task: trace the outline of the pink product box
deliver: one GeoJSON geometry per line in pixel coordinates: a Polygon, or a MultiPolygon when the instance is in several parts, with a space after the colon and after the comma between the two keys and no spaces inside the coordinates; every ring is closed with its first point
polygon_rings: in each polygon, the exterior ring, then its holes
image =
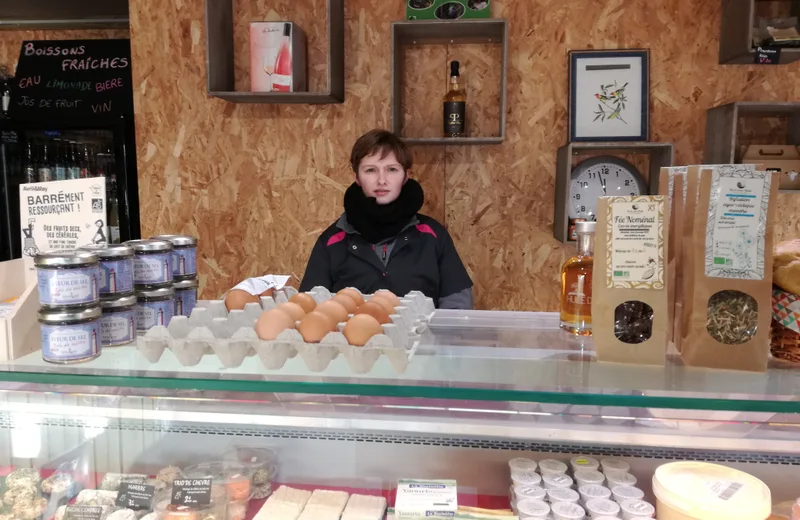
{"type": "Polygon", "coordinates": [[[251,22],[250,27],[250,62],[251,92],[301,92],[307,90],[306,79],[306,37],[303,31],[295,24],[291,22],[251,22]]]}

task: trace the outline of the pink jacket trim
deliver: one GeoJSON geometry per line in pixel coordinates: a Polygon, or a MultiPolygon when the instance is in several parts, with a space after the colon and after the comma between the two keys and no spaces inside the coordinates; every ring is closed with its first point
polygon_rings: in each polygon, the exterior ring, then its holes
{"type": "Polygon", "coordinates": [[[344,240],[346,236],[346,235],[345,231],[340,231],[329,238],[326,245],[331,246],[335,244],[344,240]]]}
{"type": "Polygon", "coordinates": [[[436,234],[432,228],[427,224],[418,224],[417,223],[416,228],[419,232],[424,233],[430,234],[436,238],[438,238],[436,234]]]}

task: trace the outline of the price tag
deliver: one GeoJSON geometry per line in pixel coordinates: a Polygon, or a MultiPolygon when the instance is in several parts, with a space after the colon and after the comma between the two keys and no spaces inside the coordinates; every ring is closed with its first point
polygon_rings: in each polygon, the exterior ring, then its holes
{"type": "Polygon", "coordinates": [[[147,485],[123,482],[120,485],[116,501],[118,507],[138,510],[151,509],[153,497],[155,492],[155,487],[151,485],[147,485]]]}
{"type": "Polygon", "coordinates": [[[212,479],[177,479],[173,481],[173,485],[171,497],[171,504],[181,506],[204,507],[209,505],[211,500],[211,493],[212,479]]]}
{"type": "Polygon", "coordinates": [[[103,515],[103,506],[93,506],[71,505],[66,507],[64,518],[64,520],[100,520],[103,515]]]}
{"type": "Polygon", "coordinates": [[[776,65],[780,64],[781,48],[764,47],[758,46],[754,54],[754,63],[765,65],[776,65]]]}

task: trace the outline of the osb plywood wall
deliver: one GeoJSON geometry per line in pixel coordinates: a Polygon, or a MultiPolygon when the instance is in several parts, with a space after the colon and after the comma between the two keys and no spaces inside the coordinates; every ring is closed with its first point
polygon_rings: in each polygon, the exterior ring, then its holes
{"type": "MultiPolygon", "coordinates": [[[[200,274],[203,297],[214,297],[244,277],[265,273],[302,273],[315,237],[340,214],[342,194],[353,178],[347,162],[352,142],[368,128],[390,126],[390,22],[404,18],[403,0],[346,0],[346,102],[339,106],[237,105],[206,97],[203,0],[131,0],[131,28],[143,234],[182,232],[197,235],[201,242],[200,274]]],[[[700,163],[704,146],[705,112],[709,107],[738,100],[799,100],[800,65],[766,67],[717,65],[720,0],[493,0],[493,15],[510,20],[507,139],[501,146],[415,147],[415,175],[427,190],[425,212],[446,223],[473,278],[479,308],[556,310],[559,267],[572,250],[552,238],[556,149],[566,142],[567,50],[593,48],[651,48],[651,140],[675,142],[678,164],[700,163]]],[[[411,48],[406,54],[405,116],[404,131],[407,135],[438,135],[441,122],[440,98],[446,87],[446,64],[451,59],[461,59],[470,100],[470,132],[490,135],[498,130],[493,101],[497,99],[498,48],[471,45],[411,48]]],[[[242,90],[248,85],[247,23],[258,19],[291,20],[301,24],[309,38],[310,86],[322,88],[325,66],[324,0],[235,0],[236,84],[242,90]]],[[[799,235],[798,196],[781,195],[778,230],[779,238],[799,235]]],[[[771,121],[758,131],[780,140],[780,121],[771,121]]]]}

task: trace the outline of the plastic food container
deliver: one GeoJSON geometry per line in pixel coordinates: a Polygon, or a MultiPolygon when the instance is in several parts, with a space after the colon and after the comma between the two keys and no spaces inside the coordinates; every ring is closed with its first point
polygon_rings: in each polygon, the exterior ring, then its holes
{"type": "Polygon", "coordinates": [[[158,502],[155,508],[156,518],[159,520],[227,520],[227,504],[223,501],[216,502],[212,501],[207,507],[173,506],[168,499],[158,502]]]}
{"type": "Polygon", "coordinates": [[[606,475],[607,480],[610,487],[619,486],[634,486],[638,483],[636,477],[629,473],[625,473],[618,475],[606,475]]]}
{"type": "Polygon", "coordinates": [[[558,474],[552,475],[548,474],[543,477],[544,486],[548,490],[562,488],[571,488],[574,483],[572,478],[566,475],[562,474],[558,474]]]}
{"type": "Polygon", "coordinates": [[[245,467],[250,474],[251,486],[251,498],[256,499],[261,499],[265,498],[271,494],[271,482],[276,479],[277,473],[277,454],[272,449],[259,447],[243,446],[239,446],[234,448],[223,455],[223,461],[240,464],[245,467]]]}
{"type": "Polygon", "coordinates": [[[600,463],[602,472],[607,476],[612,475],[619,476],[630,472],[630,465],[626,462],[622,460],[616,459],[601,459],[600,463]]]}
{"type": "MultiPolygon", "coordinates": [[[[619,504],[622,514],[623,520],[635,520],[652,518],[656,513],[655,507],[650,503],[640,500],[626,500],[619,504]]],[[[665,520],[663,518],[659,517],[661,520],[665,520]]]]}
{"type": "Polygon", "coordinates": [[[539,486],[523,486],[516,488],[512,487],[511,490],[514,498],[518,500],[529,499],[540,500],[544,500],[547,494],[545,489],[539,486]]]}
{"type": "Polygon", "coordinates": [[[230,502],[246,501],[250,499],[251,493],[251,477],[252,471],[246,465],[236,462],[221,461],[215,462],[204,463],[189,467],[184,472],[184,476],[191,479],[208,478],[212,478],[212,494],[223,488],[230,502]]]}
{"type": "Polygon", "coordinates": [[[511,473],[511,478],[513,483],[515,487],[534,486],[540,485],[542,481],[542,477],[534,471],[519,471],[521,472],[511,473]]]}
{"type": "Polygon", "coordinates": [[[760,480],[744,472],[719,465],[700,462],[677,462],[663,465],[657,469],[653,478],[653,491],[656,497],[659,520],[763,520],[770,516],[772,499],[769,488],[760,480]]]}
{"type": "Polygon", "coordinates": [[[555,520],[582,520],[586,513],[582,507],[576,504],[569,502],[555,502],[551,507],[553,514],[555,520]]]}
{"type": "Polygon", "coordinates": [[[615,501],[619,503],[626,500],[644,500],[644,492],[639,488],[632,486],[615,486],[610,490],[615,501]]]}
{"type": "Polygon", "coordinates": [[[567,471],[567,465],[560,461],[553,459],[546,459],[539,461],[539,469],[542,475],[543,476],[548,475],[552,475],[565,474],[567,471]]]}
{"type": "Polygon", "coordinates": [[[620,506],[612,500],[599,498],[588,500],[585,504],[585,508],[592,518],[596,518],[605,516],[608,517],[616,517],[620,511],[620,506]]]}
{"type": "Polygon", "coordinates": [[[549,500],[551,504],[558,502],[564,502],[579,503],[580,496],[578,492],[570,488],[556,488],[547,490],[547,495],[549,500]]]}
{"type": "Polygon", "coordinates": [[[41,253],[35,256],[34,262],[37,272],[38,289],[40,306],[50,308],[59,308],[77,306],[92,306],[97,305],[99,298],[98,278],[99,274],[99,260],[97,255],[91,252],[79,251],[58,251],[41,253]]]}
{"type": "Polygon", "coordinates": [[[515,458],[508,461],[511,474],[522,472],[536,472],[538,465],[535,461],[525,458],[515,458]]]}
{"type": "Polygon", "coordinates": [[[551,510],[550,506],[542,500],[528,499],[524,499],[517,502],[517,508],[520,519],[529,518],[539,518],[543,519],[547,517],[551,510]]]}
{"type": "Polygon", "coordinates": [[[605,480],[605,476],[600,472],[596,470],[590,469],[579,469],[574,472],[574,477],[578,485],[591,485],[589,484],[602,485],[605,480]]]}
{"type": "Polygon", "coordinates": [[[606,499],[610,499],[612,492],[607,487],[599,485],[595,485],[581,485],[578,487],[578,491],[584,503],[589,500],[601,498],[606,499]]]}
{"type": "Polygon", "coordinates": [[[590,457],[582,456],[578,456],[570,459],[570,464],[572,468],[573,472],[583,469],[597,470],[599,468],[600,464],[598,460],[590,457]]]}

